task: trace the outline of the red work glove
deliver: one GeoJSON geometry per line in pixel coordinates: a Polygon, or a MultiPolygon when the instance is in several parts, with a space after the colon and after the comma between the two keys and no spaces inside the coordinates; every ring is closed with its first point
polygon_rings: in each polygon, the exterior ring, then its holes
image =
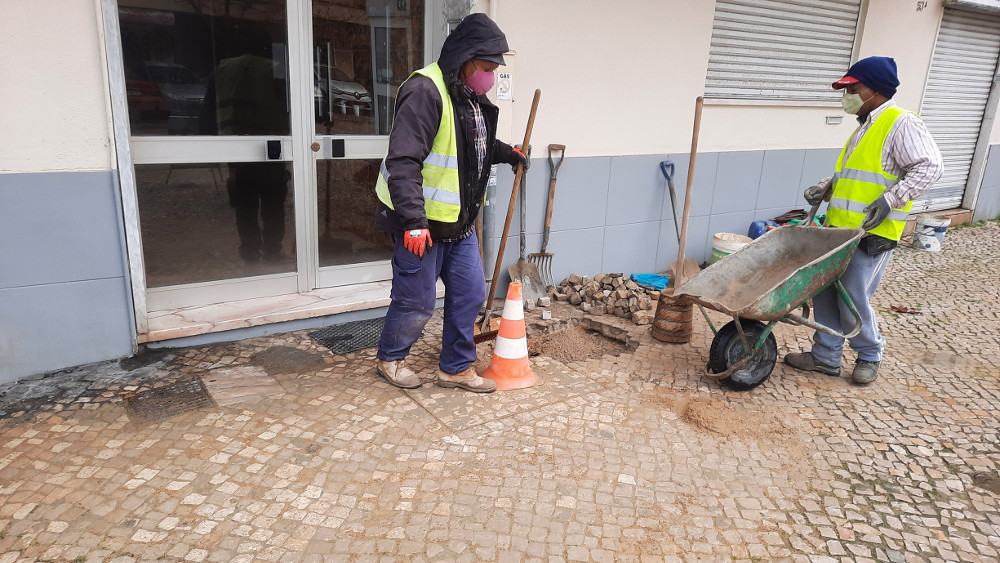
{"type": "Polygon", "coordinates": [[[519,147],[516,146],[512,148],[513,155],[515,162],[511,164],[515,172],[520,164],[526,171],[530,166],[530,146],[527,154],[519,147]]]}
{"type": "Polygon", "coordinates": [[[405,231],[403,237],[403,244],[406,249],[411,252],[422,258],[426,248],[433,245],[431,237],[428,229],[415,229],[413,230],[405,231]]]}

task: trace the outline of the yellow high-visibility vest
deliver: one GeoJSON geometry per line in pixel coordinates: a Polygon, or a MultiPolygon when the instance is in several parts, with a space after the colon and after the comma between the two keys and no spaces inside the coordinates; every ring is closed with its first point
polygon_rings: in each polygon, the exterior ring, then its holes
{"type": "MultiPolygon", "coordinates": [[[[443,74],[437,62],[414,72],[410,77],[417,74],[430,78],[437,87],[442,101],[442,114],[440,123],[430,151],[422,164],[422,186],[427,219],[442,222],[453,223],[458,220],[460,212],[460,183],[458,169],[458,154],[454,111],[451,99],[448,93],[443,74]]],[[[376,187],[376,193],[380,201],[388,207],[394,209],[391,199],[388,185],[389,173],[383,158],[376,187]]]]}
{"type": "MultiPolygon", "coordinates": [[[[884,110],[862,137],[857,146],[845,163],[845,157],[850,138],[837,160],[836,172],[833,178],[833,189],[826,220],[827,225],[836,227],[859,228],[867,215],[862,210],[898,182],[898,177],[888,173],[882,168],[882,157],[884,144],[895,122],[909,111],[895,106],[890,106],[884,110]]],[[[900,239],[913,203],[908,201],[902,208],[893,209],[882,223],[867,232],[896,241],[900,239]]]]}

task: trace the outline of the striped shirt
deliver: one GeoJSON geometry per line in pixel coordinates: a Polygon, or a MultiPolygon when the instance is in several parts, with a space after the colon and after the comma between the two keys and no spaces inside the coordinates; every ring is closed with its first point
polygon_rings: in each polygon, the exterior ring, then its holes
{"type": "Polygon", "coordinates": [[[472,137],[476,155],[477,169],[477,181],[482,177],[484,161],[486,156],[488,134],[485,119],[476,95],[473,90],[466,85],[463,85],[465,92],[468,96],[472,114],[472,137]]]}
{"type": "MultiPolygon", "coordinates": [[[[900,208],[923,195],[942,174],[943,170],[942,154],[929,133],[923,121],[914,113],[904,113],[893,125],[884,144],[882,158],[882,166],[885,172],[898,177],[898,183],[883,194],[891,207],[900,208]]],[[[869,114],[864,120],[858,118],[859,126],[853,134],[847,146],[845,161],[849,158],[866,132],[886,108],[897,105],[894,100],[888,100],[869,114]]],[[[828,188],[832,180],[831,176],[820,181],[818,185],[828,188]]]]}

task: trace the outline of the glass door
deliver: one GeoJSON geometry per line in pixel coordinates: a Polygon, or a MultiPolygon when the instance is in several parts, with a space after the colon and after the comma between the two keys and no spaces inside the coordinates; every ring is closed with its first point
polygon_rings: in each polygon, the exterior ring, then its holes
{"type": "Polygon", "coordinates": [[[396,89],[409,73],[424,65],[425,0],[117,0],[119,20],[146,297],[148,312],[211,304],[389,279],[390,237],[374,228],[375,186],[380,163],[386,151],[396,89]]]}
{"type": "Polygon", "coordinates": [[[285,0],[251,0],[231,1],[119,0],[119,21],[143,257],[148,310],[155,311],[299,291],[295,204],[297,186],[292,160],[295,105],[289,70],[288,14],[285,0]]]}
{"type": "Polygon", "coordinates": [[[315,159],[313,170],[316,189],[316,245],[318,252],[317,288],[390,279],[391,238],[373,226],[377,200],[374,190],[381,162],[386,152],[396,90],[412,71],[424,65],[425,9],[424,0],[312,0],[311,42],[313,93],[312,114],[315,137],[312,148],[315,159]]]}

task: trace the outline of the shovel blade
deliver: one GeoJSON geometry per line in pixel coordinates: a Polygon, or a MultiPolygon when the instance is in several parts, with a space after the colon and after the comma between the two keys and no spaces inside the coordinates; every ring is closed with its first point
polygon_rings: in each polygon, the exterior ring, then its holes
{"type": "Polygon", "coordinates": [[[539,298],[545,296],[545,287],[541,280],[537,269],[535,265],[520,260],[512,265],[508,266],[508,272],[512,281],[521,281],[524,300],[534,302],[539,298]]]}
{"type": "Polygon", "coordinates": [[[685,282],[691,279],[699,273],[700,273],[701,269],[696,260],[692,258],[686,258],[682,264],[678,264],[676,261],[670,262],[670,267],[674,280],[674,287],[679,287],[675,280],[681,279],[685,282]]]}

